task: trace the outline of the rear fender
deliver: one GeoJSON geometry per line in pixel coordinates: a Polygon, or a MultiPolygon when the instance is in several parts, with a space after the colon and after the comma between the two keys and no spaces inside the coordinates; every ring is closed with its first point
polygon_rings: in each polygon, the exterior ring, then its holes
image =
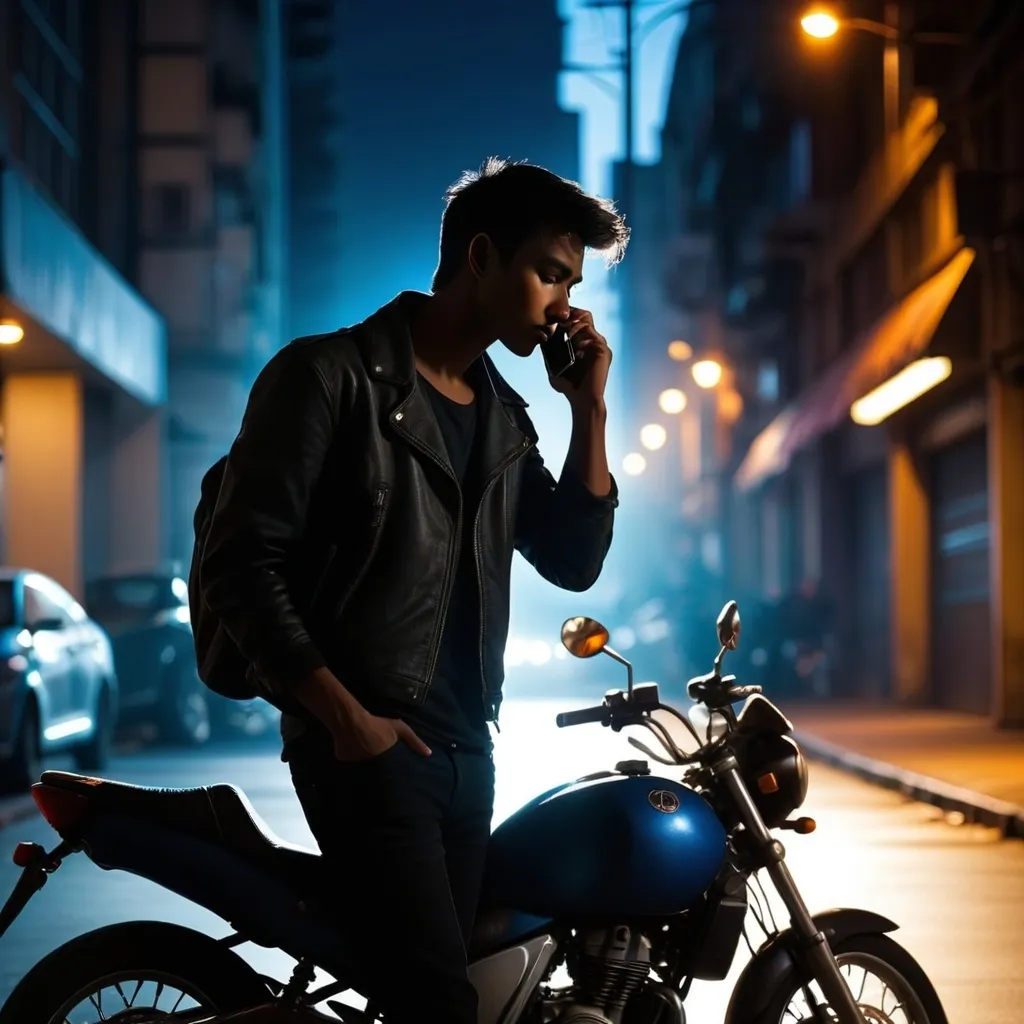
{"type": "Polygon", "coordinates": [[[147,879],[219,915],[248,940],[269,948],[278,948],[297,959],[308,959],[337,977],[349,974],[351,967],[345,960],[341,933],[314,914],[292,888],[269,873],[217,845],[182,834],[162,826],[116,813],[105,813],[92,820],[82,832],[82,842],[89,857],[101,868],[126,871],[147,879]]]}
{"type": "MultiPolygon", "coordinates": [[[[726,1024],[768,1024],[764,1016],[775,993],[800,970],[800,941],[791,928],[765,941],[741,975],[734,990],[726,1016],[726,1024]]],[[[898,924],[872,912],[856,909],[834,909],[814,916],[814,922],[832,946],[854,935],[871,934],[885,934],[897,930],[898,924]]]]}

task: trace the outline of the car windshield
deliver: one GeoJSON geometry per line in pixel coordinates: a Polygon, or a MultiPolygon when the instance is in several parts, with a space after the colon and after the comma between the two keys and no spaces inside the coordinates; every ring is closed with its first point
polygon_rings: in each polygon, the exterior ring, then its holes
{"type": "Polygon", "coordinates": [[[0,580],[0,628],[12,627],[18,623],[15,612],[14,591],[13,581],[9,579],[0,580]]]}
{"type": "Polygon", "coordinates": [[[174,585],[175,581],[160,577],[126,577],[101,579],[87,586],[87,601],[90,615],[101,623],[122,622],[148,618],[161,611],[178,607],[186,603],[180,593],[181,588],[174,585]]]}

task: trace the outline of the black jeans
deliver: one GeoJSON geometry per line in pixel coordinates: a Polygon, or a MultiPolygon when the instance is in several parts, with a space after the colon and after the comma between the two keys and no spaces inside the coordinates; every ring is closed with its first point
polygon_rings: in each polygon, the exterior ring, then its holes
{"type": "Polygon", "coordinates": [[[294,786],[311,830],[339,885],[328,895],[336,904],[354,948],[366,995],[384,1011],[387,1024],[477,1024],[477,995],[467,976],[467,955],[483,874],[494,800],[494,765],[490,755],[450,750],[435,744],[429,758],[415,753],[402,742],[367,762],[338,762],[323,744],[303,738],[292,745],[288,755],[294,786]]]}

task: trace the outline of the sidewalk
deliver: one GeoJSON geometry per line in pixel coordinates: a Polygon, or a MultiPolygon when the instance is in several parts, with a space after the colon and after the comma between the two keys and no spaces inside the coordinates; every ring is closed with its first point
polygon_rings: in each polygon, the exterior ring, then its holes
{"type": "Polygon", "coordinates": [[[1006,836],[1024,838],[1024,730],[999,730],[979,716],[933,709],[908,709],[837,704],[829,706],[785,706],[785,712],[795,726],[797,738],[808,755],[919,800],[964,815],[964,819],[997,828],[1006,836]]]}

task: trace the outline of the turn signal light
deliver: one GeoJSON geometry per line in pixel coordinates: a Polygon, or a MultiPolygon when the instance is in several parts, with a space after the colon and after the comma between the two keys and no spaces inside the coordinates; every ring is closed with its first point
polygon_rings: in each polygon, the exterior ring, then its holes
{"type": "Polygon", "coordinates": [[[784,822],[780,827],[784,829],[795,831],[798,834],[804,835],[812,833],[816,830],[816,823],[815,819],[808,817],[802,817],[797,819],[784,822]]]}
{"type": "Polygon", "coordinates": [[[22,842],[17,844],[13,852],[12,860],[15,865],[21,868],[27,867],[34,862],[41,856],[45,856],[45,849],[38,844],[27,842],[22,842]]]}
{"type": "Polygon", "coordinates": [[[758,778],[757,782],[758,788],[762,794],[768,795],[778,792],[779,788],[778,780],[774,773],[769,772],[758,778]]]}

